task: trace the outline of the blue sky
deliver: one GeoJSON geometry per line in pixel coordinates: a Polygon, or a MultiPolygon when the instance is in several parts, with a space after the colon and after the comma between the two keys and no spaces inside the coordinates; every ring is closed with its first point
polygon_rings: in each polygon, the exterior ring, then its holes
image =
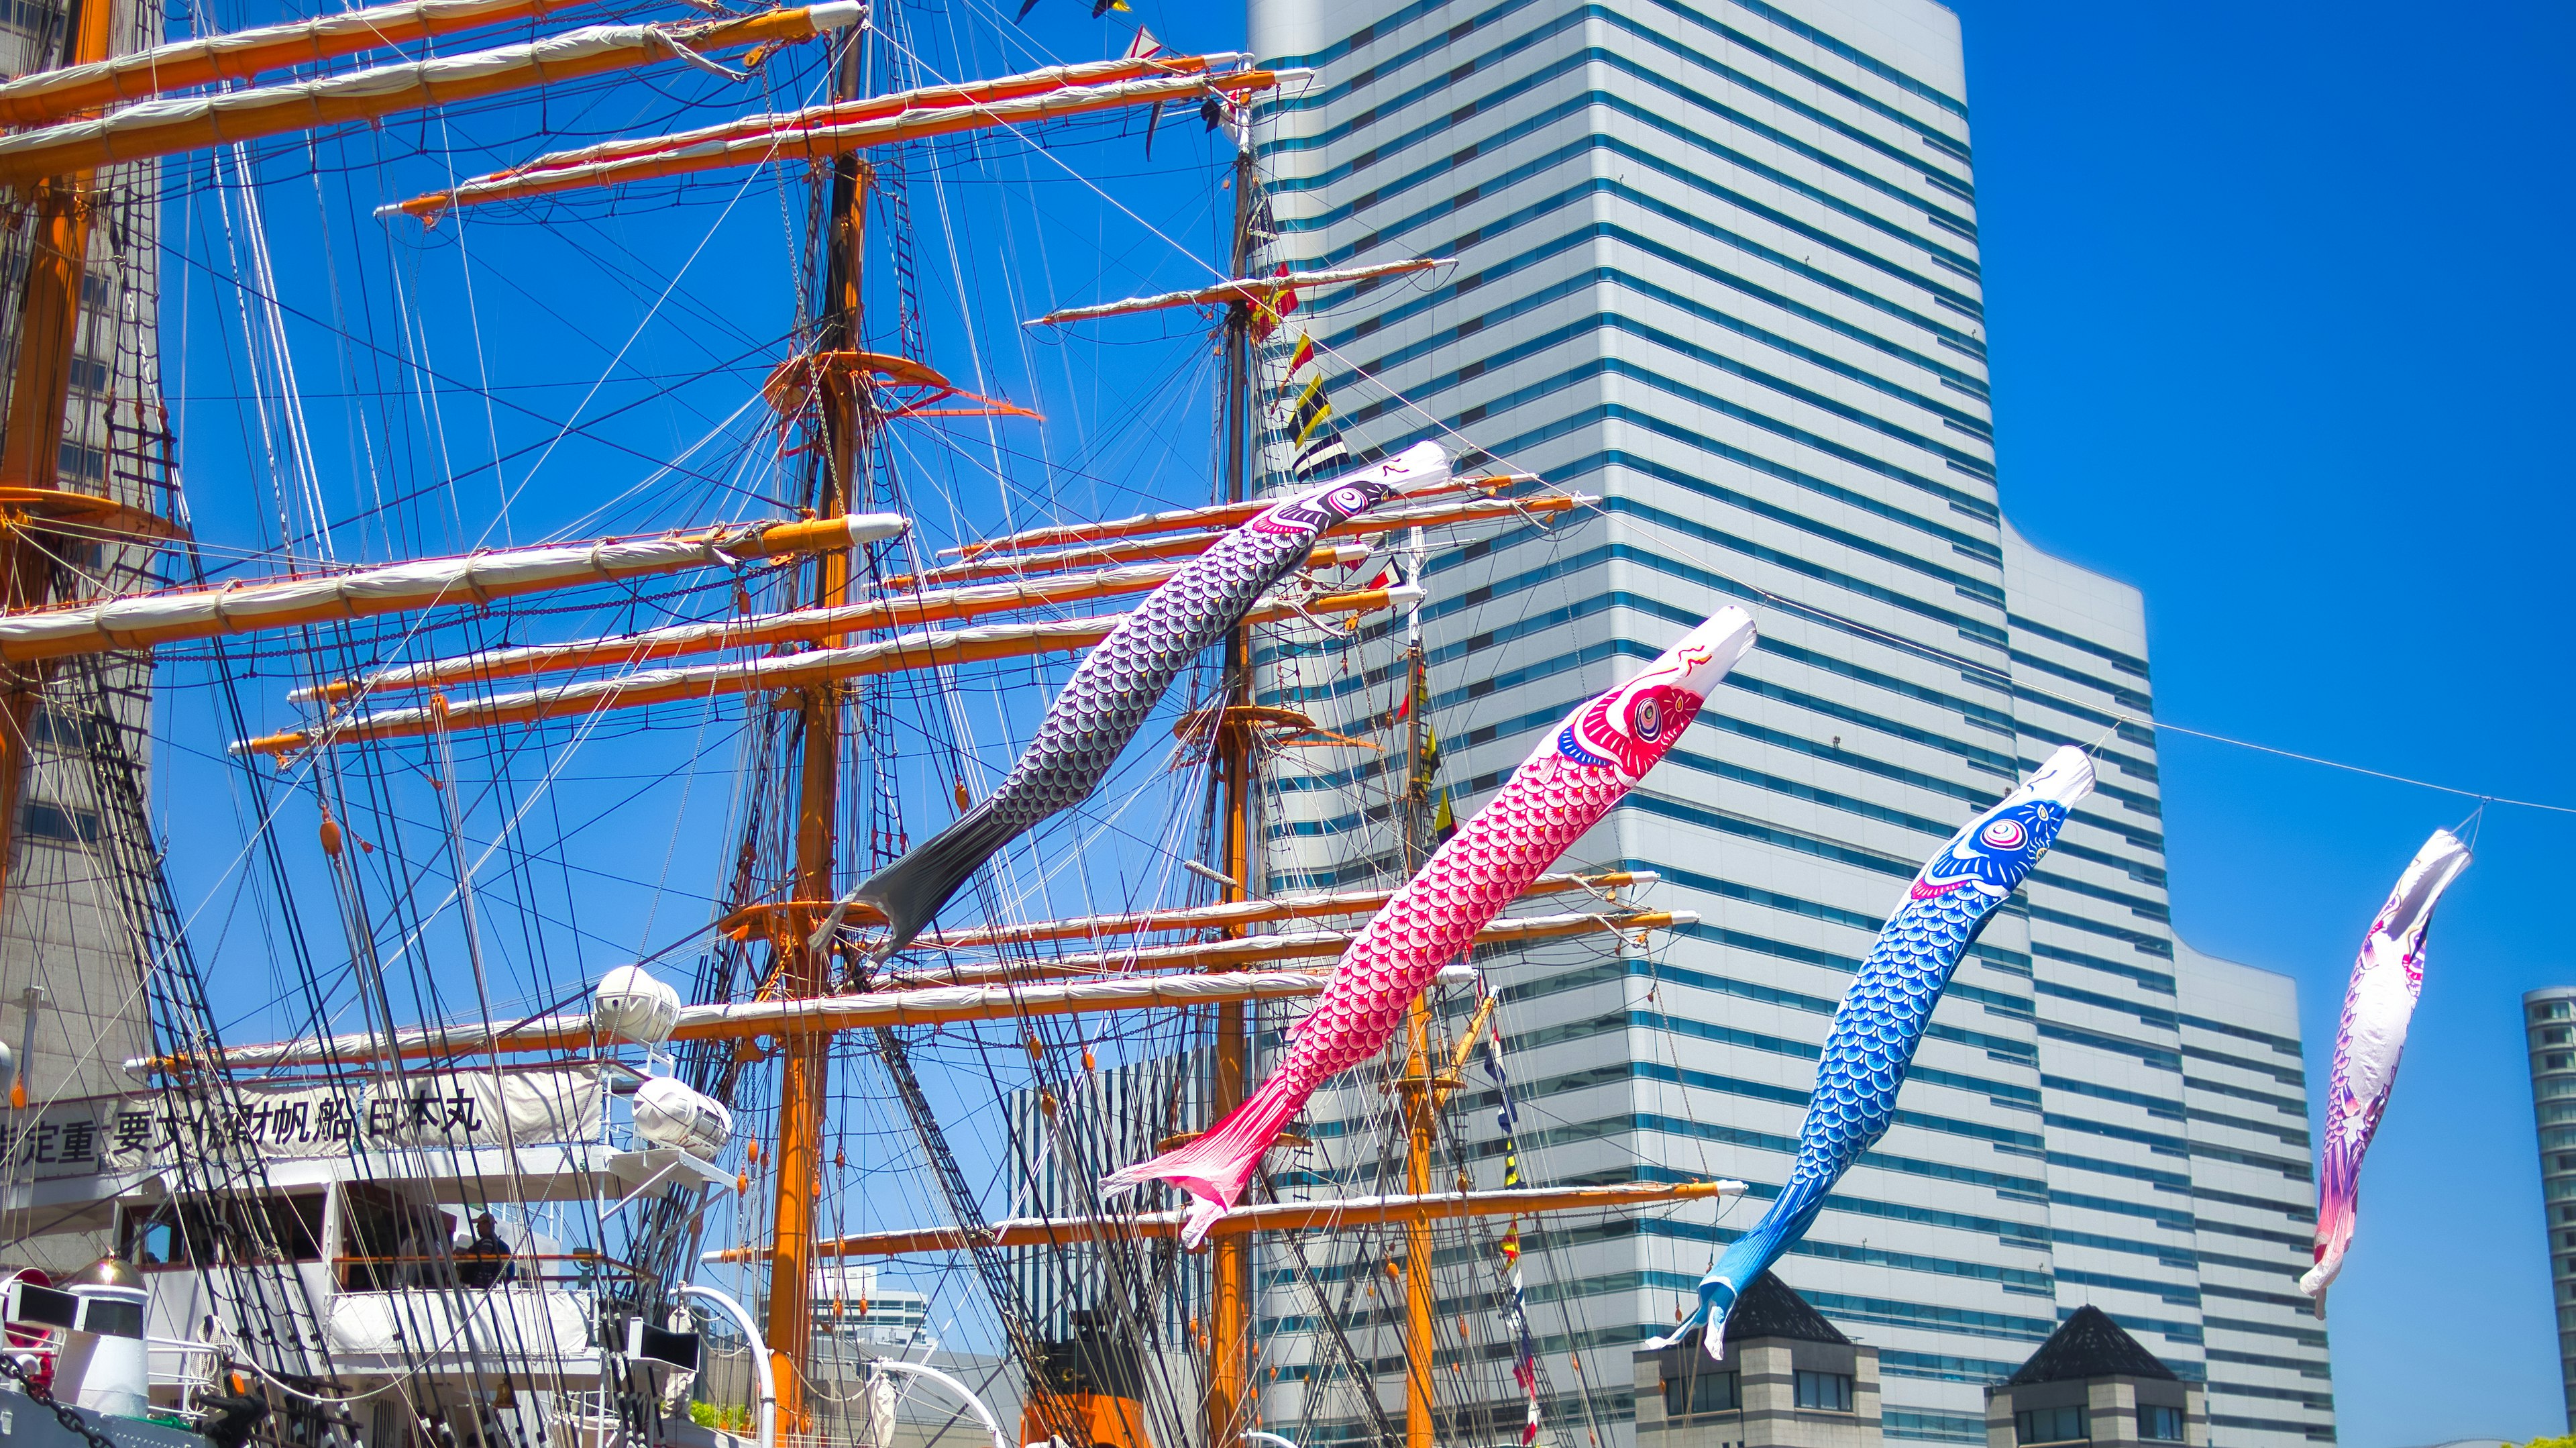
{"type": "MultiPolygon", "coordinates": [[[[2086,6],[2023,0],[1962,0],[2004,504],[2039,545],[2145,590],[2159,715],[2175,724],[2461,788],[2576,808],[2576,766],[2558,745],[2576,696],[2557,592],[2576,522],[2561,434],[2576,380],[2563,339],[2576,331],[2566,260],[2572,196],[2565,153],[2576,9],[2490,6],[2465,25],[2419,7],[2379,4],[2086,6]]],[[[2399,1090],[2365,1172],[2359,1244],[2331,1298],[2340,1442],[2361,1448],[2564,1431],[2519,1000],[2524,989],[2576,980],[2560,921],[2576,856],[2576,816],[2494,805],[2481,817],[2476,863],[2444,904],[2399,1090]]],[[[2477,801],[2165,733],[2161,742],[2176,927],[2197,947],[2298,979],[2317,1117],[2344,983],[2363,929],[2425,834],[2468,817],[2477,801]]],[[[1137,13],[1176,46],[1236,43],[1201,7],[1138,0],[1137,13]]]]}
{"type": "MultiPolygon", "coordinates": [[[[1966,0],[1965,22],[2005,506],[2034,542],[2146,590],[2160,716],[2176,724],[2505,796],[2576,806],[2576,769],[2562,747],[2571,661],[2556,597],[2576,513],[2558,451],[2571,385],[2566,126],[2576,11],[2492,5],[2467,24],[2397,5],[2114,7],[1966,0]]],[[[690,192],[703,224],[665,229],[614,209],[476,223],[481,253],[569,285],[484,289],[485,314],[441,307],[459,233],[369,229],[363,209],[440,169],[397,130],[330,142],[314,202],[278,202],[282,288],[300,320],[331,317],[407,276],[424,348],[459,378],[479,364],[512,402],[482,429],[511,464],[477,474],[473,425],[384,463],[391,480],[466,473],[453,515],[358,527],[343,547],[368,557],[533,536],[561,527],[704,436],[741,443],[757,421],[721,426],[784,327],[796,200],[766,184],[690,192]],[[611,422],[527,461],[567,415],[611,422]],[[695,372],[682,407],[620,411],[695,372]]],[[[2476,863],[2444,907],[2401,1088],[2366,1174],[2360,1239],[2329,1323],[2346,1448],[2562,1428],[2517,995],[2576,975],[2558,925],[2576,855],[2576,816],[2497,806],[2483,816],[2476,863]]],[[[2168,734],[2162,740],[2176,925],[2197,947],[2297,977],[2319,1086],[2346,970],[2372,910],[2427,831],[2469,815],[2474,801],[2168,734]]],[[[958,296],[930,298],[1005,338],[1036,296],[1070,302],[1192,281],[1194,265],[1030,159],[1023,202],[957,195],[985,225],[923,231],[968,278],[958,296]]],[[[1094,393],[1092,417],[1058,416],[1092,476],[1187,475],[1205,432],[1188,341],[1145,336],[1119,344],[1006,342],[972,360],[1009,396],[1094,393]]],[[[722,838],[715,787],[666,834],[564,836],[625,882],[562,883],[588,910],[575,974],[670,936],[680,915],[640,909],[722,838]]],[[[232,435],[242,380],[217,365],[229,301],[201,292],[187,316],[197,369],[175,376],[203,533],[243,542],[263,536],[261,466],[232,435]]],[[[1166,233],[1194,247],[1209,237],[1211,152],[1190,122],[1166,129],[1151,173],[1120,140],[1074,157],[1166,233]]],[[[606,510],[602,527],[668,525],[755,508],[715,464],[606,510]]],[[[1236,8],[1136,0],[1138,15],[1178,49],[1239,44],[1236,8]]],[[[315,447],[351,515],[376,456],[322,406],[315,447]]],[[[1028,34],[1071,59],[1115,49],[1072,0],[1052,0],[1028,34]]],[[[595,132],[657,129],[686,76],[580,115],[595,132]]],[[[311,322],[294,320],[310,377],[366,372],[311,322]]],[[[165,730],[201,743],[224,727],[198,695],[175,701],[165,730]]],[[[478,124],[496,165],[531,149],[517,117],[478,124]]],[[[205,759],[166,755],[171,780],[222,780],[205,759]]],[[[975,469],[956,463],[957,520],[979,510],[975,469]]],[[[203,254],[208,222],[174,213],[168,234],[203,254]]],[[[960,69],[999,71],[1025,55],[978,54],[960,69]]],[[[625,775],[570,783],[626,799],[625,775]]],[[[391,340],[395,324],[370,316],[351,328],[391,340]]],[[[214,899],[192,864],[183,897],[214,899]]],[[[229,949],[265,951],[247,927],[229,949]]]]}
{"type": "MultiPolygon", "coordinates": [[[[2496,5],[2469,17],[2398,5],[2095,6],[1964,0],[1965,29],[2005,507],[2035,542],[2146,590],[2159,716],[2182,725],[2500,795],[2576,806],[2576,774],[2561,744],[2572,692],[2558,590],[2575,511],[2561,434],[2570,386],[2566,126],[2576,14],[2561,6],[2496,5]]],[[[2517,998],[2524,989],[2576,979],[2562,924],[2576,817],[2494,806],[2485,813],[2476,863],[2444,906],[2398,1092],[2365,1173],[2359,1243],[2331,1302],[2339,1424],[2347,1448],[2564,1431],[2517,998]]],[[[2472,802],[2166,734],[2162,741],[2176,927],[2199,948],[2294,975],[2300,984],[2313,1087],[2321,1087],[2350,955],[2379,900],[2425,834],[2469,814],[2472,802]]]]}

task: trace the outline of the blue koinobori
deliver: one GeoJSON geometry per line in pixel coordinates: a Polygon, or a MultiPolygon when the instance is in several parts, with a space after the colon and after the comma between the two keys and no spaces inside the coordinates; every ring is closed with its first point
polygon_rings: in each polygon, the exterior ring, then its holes
{"type": "Polygon", "coordinates": [[[1840,1177],[1889,1130],[1901,1084],[1940,997],[1967,948],[2055,839],[2072,808],[2094,788],[2093,771],[2082,749],[2062,747],[2023,785],[1967,825],[1925,865],[1885,925],[1836,1012],[1822,1055],[1794,1169],[1777,1198],[1755,1228],[1730,1246],[1700,1283],[1698,1308],[1677,1329],[1649,1346],[1663,1348],[1700,1329],[1711,1358],[1722,1357],[1725,1320],[1740,1292],[1804,1235],[1840,1177]]]}

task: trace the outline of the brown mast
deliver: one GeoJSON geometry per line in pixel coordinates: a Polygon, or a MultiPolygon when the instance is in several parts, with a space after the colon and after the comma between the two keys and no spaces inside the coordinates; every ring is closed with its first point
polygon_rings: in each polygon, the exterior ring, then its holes
{"type": "MultiPolygon", "coordinates": [[[[1249,1238],[1221,1237],[1211,1247],[1210,1345],[1203,1448],[1231,1448],[1252,1423],[1252,1294],[1249,1238]]],[[[1226,716],[1217,732],[1225,901],[1246,901],[1251,881],[1252,729],[1246,713],[1251,705],[1251,627],[1238,627],[1228,644],[1226,716]]],[[[1246,500],[1250,417],[1255,378],[1251,352],[1252,305],[1239,301],[1228,307],[1224,338],[1226,503],[1246,500]]],[[[1217,1006],[1209,1119],[1213,1123],[1244,1100],[1250,1071],[1250,1005],[1217,1006]]],[[[1251,258],[1254,170],[1249,150],[1240,150],[1232,173],[1237,207],[1231,241],[1231,275],[1243,276],[1251,258]]]]}
{"type": "MultiPolygon", "coordinates": [[[[27,270],[18,318],[19,358],[11,385],[5,435],[0,433],[0,487],[56,491],[59,485],[59,464],[96,197],[96,173],[84,172],[51,177],[37,185],[27,270]]],[[[0,893],[9,885],[14,832],[29,765],[29,727],[48,674],[43,668],[11,672],[0,685],[0,893]]],[[[53,570],[46,551],[30,532],[37,514],[23,507],[0,508],[0,611],[19,611],[42,605],[50,594],[53,570]]],[[[75,65],[105,61],[113,50],[114,0],[71,0],[65,63],[75,65]]]]}
{"type": "MultiPolygon", "coordinates": [[[[788,1425],[800,1431],[807,1425],[814,1254],[831,1037],[827,1030],[782,1032],[774,1231],[765,1332],[788,1425]]],[[[868,167],[853,154],[835,161],[824,305],[812,364],[825,461],[814,506],[825,519],[847,513],[859,494],[858,477],[867,460],[865,438],[872,421],[867,373],[843,364],[856,353],[861,330],[868,167]]],[[[800,775],[795,835],[795,898],[814,903],[838,896],[835,826],[838,814],[843,684],[821,679],[803,690],[798,703],[801,731],[800,775]]],[[[825,993],[830,949],[811,938],[820,916],[801,920],[783,943],[787,955],[781,993],[810,998],[825,993]]],[[[849,601],[850,554],[818,554],[810,606],[831,609],[849,601]]],[[[835,88],[846,100],[864,87],[863,50],[854,35],[844,53],[835,88]]]]}
{"type": "MultiPolygon", "coordinates": [[[[1406,1448],[1434,1448],[1435,1298],[1432,1269],[1435,1251],[1432,1220],[1425,1215],[1407,1219],[1404,1225],[1406,1448]]],[[[1407,616],[1407,768],[1400,816],[1404,829],[1402,860],[1407,877],[1418,871],[1432,850],[1429,778],[1426,763],[1428,693],[1418,600],[1407,616]]],[[[1431,1192],[1431,1166],[1440,1094],[1431,1072],[1431,1014],[1427,990],[1415,996],[1407,1009],[1407,1064],[1399,1084],[1407,1132],[1406,1191],[1419,1198],[1431,1192]]],[[[1409,582],[1420,584],[1423,535],[1418,527],[1411,534],[1409,582]]]]}

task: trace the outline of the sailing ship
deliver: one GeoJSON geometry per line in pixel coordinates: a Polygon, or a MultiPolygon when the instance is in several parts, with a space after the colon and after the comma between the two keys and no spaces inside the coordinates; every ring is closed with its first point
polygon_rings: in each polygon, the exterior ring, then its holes
{"type": "Polygon", "coordinates": [[[1542,1346],[1571,1340],[1519,1275],[1595,1223],[1742,1191],[1714,1180],[1539,1183],[1522,1179],[1502,1018],[1510,980],[1639,951],[1688,917],[1650,908],[1650,874],[1569,864],[1538,876],[1412,1006],[1393,1049],[1317,1097],[1202,1247],[1166,1188],[1112,1202],[1098,1178],[1189,1139],[1237,1105],[1347,945],[1455,825],[1421,627],[1448,550],[1581,515],[1589,500],[1483,459],[1471,439],[1346,430],[1334,399],[1363,385],[1305,324],[1357,294],[1442,267],[1439,257],[1308,272],[1283,262],[1252,134],[1300,78],[1103,24],[1105,59],[1048,57],[999,12],[849,0],[684,18],[550,0],[419,0],[168,37],[159,6],[36,0],[0,99],[0,183],[12,198],[9,410],[0,447],[0,854],[17,1025],[6,1179],[8,1378],[36,1403],[14,1430],[122,1446],[916,1442],[959,1420],[1000,1447],[1232,1448],[1239,1443],[1600,1441],[1581,1382],[1557,1384],[1542,1346]],[[1317,500],[1200,632],[1160,638],[1080,782],[947,854],[936,890],[869,892],[958,820],[991,821],[1032,731],[1255,528],[1281,529],[1281,498],[1317,500]],[[957,244],[962,190],[1019,195],[984,214],[1044,227],[1043,187],[1142,221],[1094,172],[1143,166],[1212,210],[1216,245],[1079,270],[1046,246],[993,273],[957,244]],[[644,318],[568,411],[526,401],[528,354],[587,336],[615,295],[644,318]],[[178,470],[192,406],[218,437],[224,405],[247,462],[178,470]],[[656,374],[631,354],[665,309],[688,313],[695,351],[656,374]],[[1063,373],[1061,408],[988,380],[1014,349],[1063,373]],[[1501,1113],[1499,1153],[1457,1129],[1467,1111],[1501,1113]]]}

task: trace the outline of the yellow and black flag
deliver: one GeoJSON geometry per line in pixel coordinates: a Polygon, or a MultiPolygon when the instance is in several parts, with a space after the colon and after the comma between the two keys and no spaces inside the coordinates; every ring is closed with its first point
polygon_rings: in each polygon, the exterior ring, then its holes
{"type": "Polygon", "coordinates": [[[1293,474],[1301,480],[1311,478],[1350,457],[1340,435],[1316,350],[1310,336],[1301,335],[1290,355],[1287,373],[1290,402],[1286,431],[1293,474]]]}

